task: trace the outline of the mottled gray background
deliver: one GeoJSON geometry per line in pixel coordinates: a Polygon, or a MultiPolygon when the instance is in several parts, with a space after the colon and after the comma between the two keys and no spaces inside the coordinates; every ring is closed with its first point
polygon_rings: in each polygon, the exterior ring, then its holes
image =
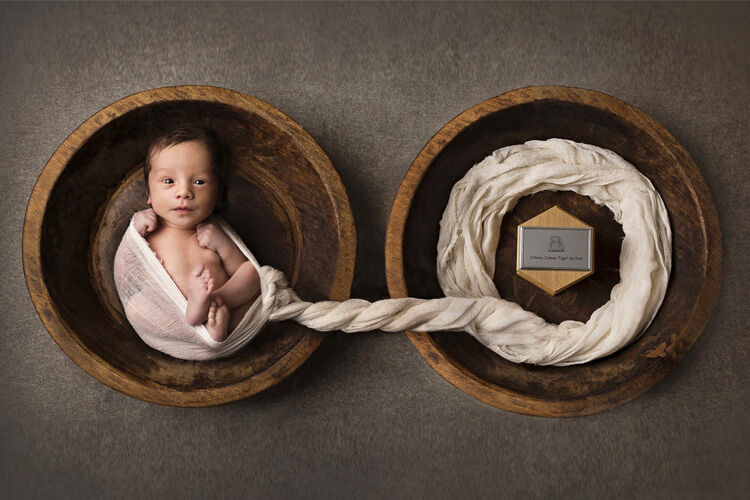
{"type": "Polygon", "coordinates": [[[645,496],[730,497],[749,490],[748,305],[748,142],[750,11],[749,4],[179,4],[5,4],[0,4],[0,180],[2,335],[0,339],[0,485],[15,497],[181,495],[189,497],[492,497],[645,496]],[[198,409],[160,407],[124,396],[83,373],[57,346],[42,326],[29,298],[22,273],[21,238],[25,206],[37,176],[62,140],[89,116],[115,100],[144,89],[177,84],[209,84],[246,92],[278,107],[309,131],[331,158],[348,190],[357,227],[358,249],[353,296],[373,299],[386,297],[383,251],[388,212],[404,172],[423,145],[446,121],[480,101],[518,87],[542,84],[570,85],[599,90],[634,104],[666,126],[694,157],[714,196],[724,230],[724,274],[719,305],[708,326],[676,371],[631,403],[594,416],[569,419],[545,419],[512,414],[480,403],[444,381],[400,334],[331,335],[301,368],[281,384],[253,398],[221,407],[198,409]]]}

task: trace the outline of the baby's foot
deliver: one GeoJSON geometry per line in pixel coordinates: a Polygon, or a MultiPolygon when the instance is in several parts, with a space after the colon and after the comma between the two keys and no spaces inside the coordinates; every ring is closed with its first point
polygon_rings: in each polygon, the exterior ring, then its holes
{"type": "Polygon", "coordinates": [[[221,298],[218,298],[211,302],[208,313],[208,318],[205,325],[212,338],[218,342],[224,341],[226,339],[230,316],[230,312],[227,306],[222,302],[221,298]]]}
{"type": "Polygon", "coordinates": [[[214,282],[210,271],[202,264],[194,268],[188,280],[187,287],[188,290],[186,314],[185,318],[187,323],[193,326],[199,325],[206,321],[211,301],[212,293],[214,289],[214,282]]]}

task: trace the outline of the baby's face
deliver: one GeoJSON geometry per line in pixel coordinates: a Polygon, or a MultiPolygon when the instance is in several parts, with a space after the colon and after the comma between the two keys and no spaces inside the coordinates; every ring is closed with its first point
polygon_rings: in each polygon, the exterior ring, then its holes
{"type": "Polygon", "coordinates": [[[193,228],[208,217],[214,210],[218,195],[218,180],[213,171],[210,153],[203,143],[195,141],[189,141],[170,146],[160,151],[151,158],[151,169],[148,176],[149,202],[156,214],[166,226],[188,229],[193,228]]]}

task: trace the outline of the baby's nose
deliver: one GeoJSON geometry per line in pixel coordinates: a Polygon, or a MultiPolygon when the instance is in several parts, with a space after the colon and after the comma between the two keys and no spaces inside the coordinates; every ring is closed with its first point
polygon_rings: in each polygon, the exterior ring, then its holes
{"type": "Polygon", "coordinates": [[[192,193],[188,185],[182,185],[176,190],[176,194],[178,198],[188,198],[192,197],[192,193]]]}

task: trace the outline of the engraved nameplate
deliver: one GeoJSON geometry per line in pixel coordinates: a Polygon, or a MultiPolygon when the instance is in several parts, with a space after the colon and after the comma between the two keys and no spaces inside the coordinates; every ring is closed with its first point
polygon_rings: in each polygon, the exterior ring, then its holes
{"type": "Polygon", "coordinates": [[[588,228],[522,227],[521,225],[519,235],[519,251],[520,255],[518,269],[569,270],[588,271],[592,270],[592,229],[588,228]]]}

